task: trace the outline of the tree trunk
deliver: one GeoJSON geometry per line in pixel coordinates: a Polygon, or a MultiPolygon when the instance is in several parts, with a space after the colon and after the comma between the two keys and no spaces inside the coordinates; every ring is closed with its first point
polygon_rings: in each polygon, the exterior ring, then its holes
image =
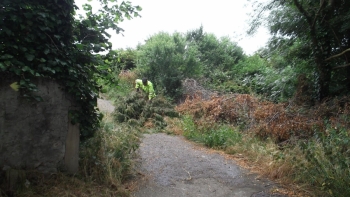
{"type": "Polygon", "coordinates": [[[313,14],[306,11],[306,10],[298,0],[293,0],[294,3],[299,11],[306,19],[309,26],[311,43],[313,51],[315,63],[316,63],[318,76],[317,82],[318,86],[316,89],[318,100],[320,101],[329,96],[329,88],[331,77],[331,70],[329,64],[324,61],[324,56],[330,53],[329,36],[325,30],[324,32],[326,35],[320,37],[317,31],[317,27],[324,25],[324,18],[321,17],[321,21],[318,21],[320,15],[327,17],[327,13],[323,13],[324,4],[324,0],[320,0],[320,6],[317,12],[313,14]]]}

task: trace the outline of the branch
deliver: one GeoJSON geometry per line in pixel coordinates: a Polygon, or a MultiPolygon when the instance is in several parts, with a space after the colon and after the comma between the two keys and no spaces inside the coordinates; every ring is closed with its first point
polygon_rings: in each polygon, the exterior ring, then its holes
{"type": "Polygon", "coordinates": [[[328,61],[332,59],[340,56],[345,54],[346,52],[350,52],[350,48],[347,49],[340,53],[330,57],[324,60],[327,61],[328,61]]]}
{"type": "Polygon", "coordinates": [[[314,26],[315,25],[317,20],[317,16],[318,16],[324,4],[325,0],[322,0],[319,8],[316,14],[315,13],[315,17],[313,21],[312,26],[314,26]]]}
{"type": "MultiPolygon", "coordinates": [[[[307,21],[308,21],[309,25],[310,25],[314,24],[313,23],[310,16],[309,15],[306,11],[302,6],[298,0],[293,0],[294,3],[300,12],[305,16],[307,21]]],[[[310,26],[312,27],[314,26],[310,26]]]]}
{"type": "Polygon", "coordinates": [[[349,64],[341,65],[342,66],[337,66],[331,69],[334,70],[342,68],[349,66],[350,66],[350,62],[349,64]]]}

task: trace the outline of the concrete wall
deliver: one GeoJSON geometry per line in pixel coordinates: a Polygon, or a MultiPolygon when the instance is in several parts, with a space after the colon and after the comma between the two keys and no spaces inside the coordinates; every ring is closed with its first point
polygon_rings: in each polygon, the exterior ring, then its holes
{"type": "Polygon", "coordinates": [[[52,80],[42,79],[35,82],[40,90],[36,93],[43,98],[45,102],[40,102],[28,101],[20,96],[20,93],[13,90],[9,86],[14,80],[3,80],[0,80],[0,169],[9,168],[37,170],[43,172],[56,172],[58,168],[62,167],[72,173],[78,172],[79,129],[78,125],[71,125],[68,116],[68,111],[74,108],[70,97],[63,91],[58,83],[52,80]]]}

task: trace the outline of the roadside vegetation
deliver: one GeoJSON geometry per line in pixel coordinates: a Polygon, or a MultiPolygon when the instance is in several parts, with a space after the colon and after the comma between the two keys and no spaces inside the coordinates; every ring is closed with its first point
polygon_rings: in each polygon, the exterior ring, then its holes
{"type": "Polygon", "coordinates": [[[130,192],[135,186],[132,180],[136,173],[133,169],[134,164],[132,159],[135,157],[135,152],[140,144],[140,133],[136,130],[127,125],[119,124],[115,122],[110,114],[106,114],[101,122],[100,129],[96,131],[94,137],[82,142],[80,146],[80,153],[79,172],[74,175],[68,175],[63,172],[51,174],[43,174],[36,172],[26,172],[26,181],[23,186],[14,190],[2,190],[0,196],[8,197],[9,196],[23,197],[46,196],[94,196],[98,197],[117,196],[130,196],[130,192]]]}
{"type": "MultiPolygon", "coordinates": [[[[90,57],[84,64],[88,75],[84,75],[79,64],[72,63],[74,70],[60,70],[67,67],[60,55],[60,67],[48,60],[46,67],[35,66],[41,61],[39,52],[32,51],[14,55],[12,43],[3,43],[0,66],[1,75],[13,74],[17,77],[23,91],[31,91],[30,79],[36,76],[66,79],[66,90],[71,92],[80,87],[81,79],[88,80],[87,86],[77,92],[76,98],[82,105],[88,103],[86,108],[88,116],[84,119],[83,112],[75,113],[76,120],[85,127],[82,132],[80,172],[72,177],[61,173],[47,176],[27,173],[28,184],[15,191],[1,190],[0,196],[129,196],[134,187],[132,179],[138,173],[133,170],[133,161],[142,133],[161,132],[183,136],[209,148],[225,152],[243,166],[285,186],[285,193],[291,196],[350,196],[350,154],[349,150],[350,132],[350,70],[349,13],[350,1],[296,1],[272,1],[257,5],[257,12],[251,23],[251,33],[263,22],[269,27],[272,37],[267,46],[251,55],[246,55],[236,42],[227,37],[218,38],[201,27],[184,33],[178,32],[171,33],[159,32],[134,49],[111,50],[107,55],[90,56],[90,51],[99,52],[111,46],[96,44],[107,40],[75,41],[73,34],[66,42],[74,52],[77,48],[81,57],[90,57]],[[134,79],[147,77],[155,86],[157,96],[150,104],[141,99],[142,95],[134,93],[134,79]],[[97,95],[102,95],[113,103],[115,110],[112,114],[100,114],[96,109],[97,95]],[[11,67],[14,59],[24,57],[18,67],[11,67]],[[48,71],[45,67],[56,68],[54,73],[48,71]]],[[[90,29],[87,21],[82,18],[69,25],[83,36],[90,29]]],[[[127,4],[128,14],[135,12],[135,8],[127,4]]],[[[45,51],[39,43],[37,51],[45,51]]],[[[35,40],[29,40],[29,47],[35,40]]],[[[56,49],[56,45],[46,48],[56,49]]],[[[87,12],[92,7],[86,6],[87,12]]]]}

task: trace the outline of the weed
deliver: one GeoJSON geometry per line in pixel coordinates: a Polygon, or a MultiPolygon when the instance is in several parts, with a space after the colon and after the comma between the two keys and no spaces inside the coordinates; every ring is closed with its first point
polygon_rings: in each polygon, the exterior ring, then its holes
{"type": "Polygon", "coordinates": [[[188,115],[183,117],[183,121],[182,125],[183,131],[184,129],[183,135],[189,139],[202,143],[207,146],[212,148],[224,148],[230,145],[233,145],[241,140],[241,134],[233,129],[233,128],[229,126],[224,124],[220,125],[212,124],[203,124],[200,126],[197,124],[200,122],[195,123],[190,115],[188,115]]]}
{"type": "Polygon", "coordinates": [[[217,127],[219,128],[213,129],[208,129],[210,130],[203,135],[204,139],[203,139],[206,146],[210,147],[223,148],[223,149],[227,147],[228,146],[233,145],[241,140],[241,134],[233,129],[233,128],[227,125],[221,125],[217,127]]]}
{"type": "Polygon", "coordinates": [[[80,162],[81,170],[81,174],[94,180],[97,180],[102,183],[117,185],[121,183],[131,172],[132,165],[131,160],[134,152],[138,147],[140,141],[138,131],[124,124],[116,124],[108,121],[101,123],[103,124],[102,129],[97,132],[94,138],[85,142],[81,146],[81,158],[80,162]]]}
{"type": "Polygon", "coordinates": [[[302,172],[301,177],[307,180],[328,193],[333,196],[350,196],[350,154],[349,147],[350,137],[348,131],[344,128],[334,127],[328,126],[326,132],[319,132],[308,142],[301,144],[302,150],[304,151],[307,162],[307,165],[299,166],[302,172]]]}

